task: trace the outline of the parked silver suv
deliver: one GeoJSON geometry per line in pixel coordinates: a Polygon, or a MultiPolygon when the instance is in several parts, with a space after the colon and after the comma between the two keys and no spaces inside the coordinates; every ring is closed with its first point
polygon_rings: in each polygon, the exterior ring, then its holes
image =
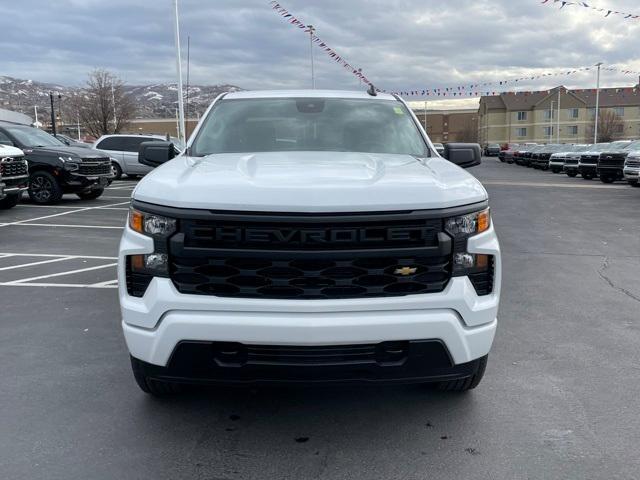
{"type": "MultiPolygon", "coordinates": [[[[109,135],[104,135],[95,142],[92,147],[108,154],[111,157],[114,179],[120,179],[124,173],[129,177],[134,177],[144,175],[151,171],[151,167],[142,164],[138,162],[138,152],[141,143],[151,141],[166,140],[166,136],[153,134],[113,134],[109,135]]],[[[172,138],[171,140],[177,148],[180,148],[180,143],[178,139],[172,138]]]]}

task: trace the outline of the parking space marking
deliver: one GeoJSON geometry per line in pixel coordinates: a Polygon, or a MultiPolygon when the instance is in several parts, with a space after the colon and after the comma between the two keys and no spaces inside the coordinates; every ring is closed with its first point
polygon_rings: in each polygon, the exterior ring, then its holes
{"type": "Polygon", "coordinates": [[[76,209],[49,215],[24,220],[20,220],[15,222],[9,222],[1,224],[0,223],[0,227],[16,225],[24,224],[28,222],[32,222],[45,219],[57,217],[74,213],[93,210],[102,209],[109,207],[115,207],[121,205],[127,204],[130,202],[119,202],[121,203],[110,204],[103,206],[84,207],[76,209]]]}
{"type": "MultiPolygon", "coordinates": [[[[18,226],[52,227],[63,228],[73,228],[96,229],[111,229],[120,230],[124,229],[124,226],[109,226],[87,225],[58,224],[33,223],[24,223],[16,225],[18,226]]],[[[13,225],[11,224],[4,224],[7,225],[13,225]]],[[[0,226],[4,226],[1,223],[0,226]]]]}
{"type": "MultiPolygon", "coordinates": [[[[20,203],[20,207],[34,208],[55,209],[78,209],[83,207],[73,206],[67,206],[55,205],[47,206],[43,205],[21,204],[20,203]]],[[[101,209],[107,210],[111,210],[128,211],[128,208],[120,207],[101,207],[101,209]]]]}
{"type": "MultiPolygon", "coordinates": [[[[110,199],[126,199],[131,200],[131,196],[125,196],[127,197],[121,196],[106,196],[104,195],[99,198],[110,199]]],[[[120,204],[125,203],[130,203],[128,202],[123,202],[120,204]]]]}
{"type": "Polygon", "coordinates": [[[16,283],[8,282],[6,283],[0,283],[0,286],[30,287],[49,287],[80,288],[85,288],[108,289],[115,289],[119,287],[116,285],[110,285],[96,286],[92,284],[67,284],[45,283],[16,283]]]}
{"type": "Polygon", "coordinates": [[[64,261],[72,259],[72,257],[59,257],[56,258],[23,264],[16,265],[5,267],[0,267],[0,271],[10,270],[15,269],[32,266],[39,265],[64,261]]]}
{"type": "Polygon", "coordinates": [[[38,280],[42,280],[50,278],[68,275],[90,271],[111,267],[116,266],[118,263],[108,263],[110,264],[101,265],[68,271],[39,276],[16,280],[8,282],[5,282],[1,285],[10,285],[21,284],[38,280]]]}
{"type": "Polygon", "coordinates": [[[597,184],[583,185],[564,183],[528,182],[518,182],[496,181],[481,181],[484,185],[499,186],[513,186],[542,187],[565,188],[575,188],[608,189],[626,189],[629,187],[625,185],[604,185],[606,184],[599,185],[597,184]]]}
{"type": "Polygon", "coordinates": [[[117,284],[118,280],[116,279],[112,280],[110,280],[108,281],[91,284],[90,286],[95,288],[108,287],[113,285],[113,286],[117,287],[117,284]]]}
{"type": "Polygon", "coordinates": [[[109,260],[117,260],[117,257],[105,256],[74,255],[53,254],[17,253],[1,252],[0,257],[11,257],[15,256],[22,257],[38,257],[51,258],[62,257],[72,259],[86,259],[109,260]]]}

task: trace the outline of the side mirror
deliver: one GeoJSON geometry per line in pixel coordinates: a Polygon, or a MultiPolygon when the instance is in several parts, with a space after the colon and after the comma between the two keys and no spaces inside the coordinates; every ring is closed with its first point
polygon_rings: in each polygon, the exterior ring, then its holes
{"type": "Polygon", "coordinates": [[[140,145],[138,155],[138,162],[147,166],[156,167],[172,159],[176,156],[173,143],[164,141],[151,141],[149,142],[142,142],[140,145]]]}
{"type": "Polygon", "coordinates": [[[481,164],[481,159],[482,157],[480,145],[475,143],[447,143],[445,147],[444,157],[451,162],[463,168],[469,168],[481,164]]]}

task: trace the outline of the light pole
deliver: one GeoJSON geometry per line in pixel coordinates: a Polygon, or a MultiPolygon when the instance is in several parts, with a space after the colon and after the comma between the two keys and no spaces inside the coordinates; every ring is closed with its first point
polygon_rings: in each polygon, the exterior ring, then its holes
{"type": "Polygon", "coordinates": [[[56,133],[57,135],[56,128],[55,114],[54,107],[54,99],[53,92],[49,92],[50,101],[51,109],[51,119],[52,133],[55,137],[56,133]]]}
{"type": "Polygon", "coordinates": [[[560,107],[561,95],[561,88],[558,89],[557,110],[557,143],[560,144],[560,115],[561,111],[560,107]]]}
{"type": "Polygon", "coordinates": [[[311,73],[312,89],[315,89],[314,63],[313,48],[313,35],[315,31],[313,25],[307,25],[308,31],[309,29],[310,41],[310,55],[311,73]]]}
{"type": "Polygon", "coordinates": [[[175,22],[174,26],[175,40],[175,47],[177,78],[178,100],[178,136],[181,141],[185,143],[185,131],[184,114],[183,93],[181,59],[180,40],[179,21],[178,4],[178,0],[174,0],[174,8],[175,22]]]}
{"type": "Polygon", "coordinates": [[[599,106],[599,99],[600,77],[600,71],[602,63],[601,61],[594,66],[597,66],[597,72],[596,95],[595,115],[594,132],[594,144],[596,144],[598,139],[598,128],[599,106]]]}
{"type": "Polygon", "coordinates": [[[550,120],[549,133],[549,143],[552,143],[553,139],[553,123],[554,101],[551,101],[551,105],[549,111],[550,120]]]}
{"type": "Polygon", "coordinates": [[[424,128],[426,134],[427,132],[427,102],[425,99],[424,106],[424,128]]]}

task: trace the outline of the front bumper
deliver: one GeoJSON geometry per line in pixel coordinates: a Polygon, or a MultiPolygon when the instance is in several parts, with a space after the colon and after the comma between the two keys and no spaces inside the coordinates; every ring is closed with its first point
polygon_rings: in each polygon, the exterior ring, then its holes
{"type": "Polygon", "coordinates": [[[623,174],[625,179],[628,180],[636,180],[636,181],[640,179],[640,167],[624,167],[623,174]]]}
{"type": "Polygon", "coordinates": [[[478,296],[468,277],[453,277],[443,292],[392,297],[316,300],[292,300],[237,298],[180,294],[168,278],[154,278],[142,299],[127,295],[125,276],[125,256],[153,252],[153,240],[126,228],[121,241],[119,257],[119,293],[122,315],[122,326],[127,345],[132,356],[146,363],[158,366],[167,366],[177,346],[184,342],[232,342],[247,345],[291,345],[305,347],[313,346],[375,344],[392,341],[435,340],[444,344],[454,366],[469,363],[488,354],[496,329],[501,280],[501,264],[499,244],[493,226],[488,230],[468,240],[468,252],[495,256],[494,289],[490,295],[478,296]]]}

